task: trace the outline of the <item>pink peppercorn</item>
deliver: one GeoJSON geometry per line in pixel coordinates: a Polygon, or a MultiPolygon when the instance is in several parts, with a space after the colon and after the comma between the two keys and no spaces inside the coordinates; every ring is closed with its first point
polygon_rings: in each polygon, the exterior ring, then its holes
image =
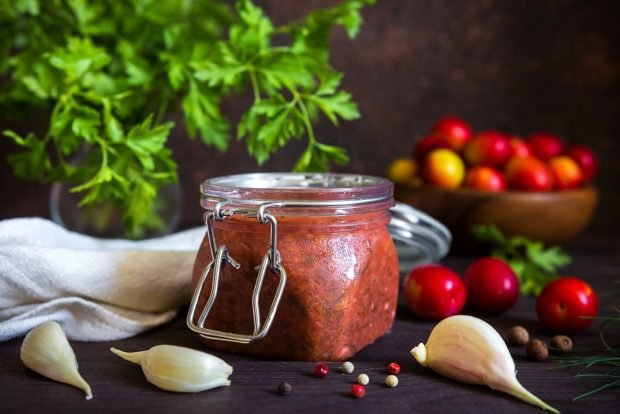
{"type": "Polygon", "coordinates": [[[395,374],[393,375],[399,374],[401,369],[399,364],[394,362],[392,362],[388,364],[387,368],[387,372],[390,374],[395,374]]]}
{"type": "Polygon", "coordinates": [[[317,363],[314,367],[313,372],[315,376],[322,378],[326,377],[329,373],[329,366],[325,363],[317,363]]]}
{"type": "Polygon", "coordinates": [[[351,394],[356,398],[362,398],[365,394],[365,388],[363,385],[359,384],[353,384],[351,388],[351,394]]]}

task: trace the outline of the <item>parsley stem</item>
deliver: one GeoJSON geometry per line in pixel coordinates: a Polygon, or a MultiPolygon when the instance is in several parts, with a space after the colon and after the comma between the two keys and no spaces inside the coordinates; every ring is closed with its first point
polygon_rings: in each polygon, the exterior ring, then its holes
{"type": "Polygon", "coordinates": [[[154,125],[160,125],[166,113],[168,108],[169,100],[168,98],[161,98],[160,104],[159,104],[156,116],[155,118],[154,125]]]}
{"type": "MultiPolygon", "coordinates": [[[[59,112],[66,103],[67,99],[72,95],[70,90],[60,96],[57,101],[52,110],[50,117],[50,124],[47,132],[44,138],[43,143],[46,147],[49,141],[53,138],[52,131],[53,127],[53,123],[55,122],[59,112]]],[[[58,160],[58,165],[65,165],[66,163],[60,147],[55,142],[54,147],[55,153],[58,160]]]]}
{"type": "Polygon", "coordinates": [[[108,166],[108,150],[106,141],[102,139],[97,137],[98,138],[94,138],[99,145],[101,149],[102,155],[102,160],[100,170],[108,166]]]}
{"type": "Polygon", "coordinates": [[[254,101],[255,103],[260,102],[261,99],[260,90],[257,77],[256,76],[255,69],[251,66],[248,70],[254,96],[254,101]]]}
{"type": "MultiPolygon", "coordinates": [[[[306,128],[307,134],[308,134],[309,144],[313,145],[316,143],[316,139],[314,133],[314,132],[308,111],[304,102],[303,99],[298,99],[298,104],[304,116],[304,124],[306,128]]],[[[298,96],[295,97],[298,98],[298,96]]]]}

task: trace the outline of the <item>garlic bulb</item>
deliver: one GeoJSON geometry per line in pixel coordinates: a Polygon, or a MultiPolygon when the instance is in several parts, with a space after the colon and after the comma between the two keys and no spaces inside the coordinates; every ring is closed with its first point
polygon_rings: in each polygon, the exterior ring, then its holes
{"type": "Polygon", "coordinates": [[[456,380],[472,384],[486,384],[492,389],[507,393],[536,406],[555,413],[559,412],[525,389],[516,379],[515,364],[505,343],[497,331],[483,320],[468,315],[456,315],[443,320],[436,325],[430,335],[426,345],[421,343],[410,351],[413,356],[422,366],[428,367],[440,374],[456,380]]]}
{"type": "Polygon", "coordinates": [[[71,385],[72,385],[85,391],[87,400],[92,399],[92,394],[90,386],[81,376],[78,371],[78,366],[76,357],[60,325],[56,321],[51,321],[40,325],[29,332],[25,337],[21,347],[20,354],[21,359],[26,366],[36,372],[51,379],[71,385]]]}
{"type": "Polygon", "coordinates": [[[233,368],[220,358],[203,352],[183,347],[168,345],[157,345],[145,351],[129,353],[111,347],[112,352],[124,359],[140,365],[148,381],[162,389],[177,392],[199,392],[222,386],[230,385],[229,375],[231,375],[233,368]]]}

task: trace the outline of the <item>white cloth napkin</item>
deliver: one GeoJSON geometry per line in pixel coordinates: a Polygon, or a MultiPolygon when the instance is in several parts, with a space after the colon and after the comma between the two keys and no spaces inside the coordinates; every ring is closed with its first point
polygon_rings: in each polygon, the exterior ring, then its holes
{"type": "Polygon", "coordinates": [[[37,218],[18,218],[0,221],[0,341],[23,335],[44,321],[55,320],[61,324],[69,339],[87,341],[117,340],[135,335],[169,321],[175,316],[180,306],[189,303],[193,262],[205,230],[201,227],[154,239],[139,241],[98,239],[69,231],[48,220],[37,218]]]}

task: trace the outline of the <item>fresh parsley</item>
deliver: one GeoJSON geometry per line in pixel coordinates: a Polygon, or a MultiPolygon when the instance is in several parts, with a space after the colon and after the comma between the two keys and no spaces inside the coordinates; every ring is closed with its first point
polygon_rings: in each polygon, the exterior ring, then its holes
{"type": "Polygon", "coordinates": [[[507,237],[494,225],[476,225],[472,227],[472,234],[480,241],[491,243],[493,247],[491,255],[505,261],[515,272],[520,282],[520,290],[522,294],[537,295],[547,283],[556,277],[559,268],[568,265],[571,261],[570,257],[560,246],[545,247],[543,243],[519,236],[507,237]]]}
{"type": "Polygon", "coordinates": [[[238,0],[232,9],[227,1],[205,0],[187,1],[165,0],[95,1],[79,0],[0,0],[0,113],[35,113],[49,118],[47,130],[30,132],[23,136],[14,131],[3,131],[22,150],[9,156],[8,160],[17,176],[46,182],[67,181],[74,183],[71,191],[82,196],[80,206],[112,201],[121,208],[128,235],[140,236],[152,217],[155,197],[163,185],[177,181],[177,165],[166,143],[174,124],[165,118],[169,114],[179,110],[190,138],[199,138],[207,145],[226,151],[233,133],[246,143],[248,152],[261,164],[293,139],[307,139],[306,147],[293,167],[297,171],[325,171],[333,164],[345,164],[350,160],[345,149],[325,143],[316,136],[314,126],[323,115],[334,124],[359,118],[359,111],[350,94],[341,88],[342,76],[329,63],[329,41],[332,27],[342,26],[351,39],[357,35],[362,21],[361,8],[375,0],[345,0],[332,7],[313,11],[299,20],[279,26],[274,25],[262,9],[249,0],[238,0]],[[222,112],[221,101],[231,95],[241,95],[250,93],[250,102],[235,126],[222,112]]]}

